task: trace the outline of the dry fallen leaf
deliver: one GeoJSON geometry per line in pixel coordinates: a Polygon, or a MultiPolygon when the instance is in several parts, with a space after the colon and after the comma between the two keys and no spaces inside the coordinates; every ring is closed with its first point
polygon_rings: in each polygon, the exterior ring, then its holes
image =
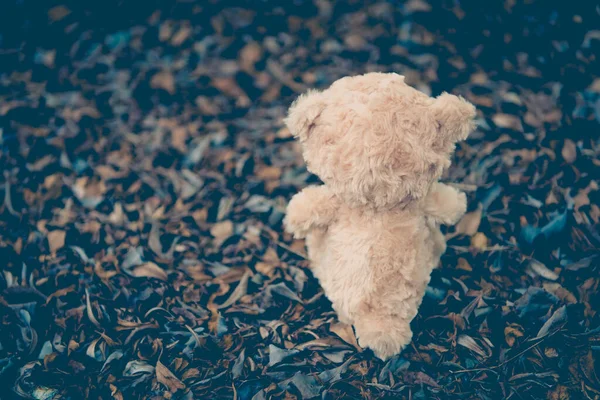
{"type": "Polygon", "coordinates": [[[136,277],[140,277],[155,278],[165,281],[168,279],[167,274],[163,269],[153,262],[146,262],[132,268],[130,272],[132,276],[136,277]]]}
{"type": "Polygon", "coordinates": [[[495,114],[492,118],[493,122],[499,127],[506,128],[518,131],[523,131],[523,127],[521,122],[519,118],[515,116],[509,114],[505,114],[499,113],[501,114],[495,114]]]}
{"type": "Polygon", "coordinates": [[[240,62],[243,69],[247,71],[251,71],[254,70],[254,66],[260,59],[262,55],[262,48],[257,42],[253,41],[247,44],[240,52],[240,62]]]}
{"type": "Polygon", "coordinates": [[[48,241],[51,254],[52,253],[56,253],[57,250],[63,247],[65,242],[66,232],[62,230],[53,230],[48,233],[48,241]]]}
{"type": "Polygon", "coordinates": [[[173,35],[171,39],[171,43],[172,45],[177,47],[181,46],[186,39],[190,37],[191,33],[191,27],[187,25],[184,25],[173,35]]]}
{"type": "Polygon", "coordinates": [[[169,390],[169,391],[173,393],[180,389],[184,389],[186,387],[184,383],[179,380],[170,370],[159,361],[158,360],[156,366],[155,370],[158,383],[159,382],[166,386],[169,390]]]}
{"type": "Polygon", "coordinates": [[[217,306],[217,309],[219,309],[231,306],[233,304],[246,294],[248,285],[248,280],[250,276],[251,271],[249,269],[242,277],[239,283],[236,288],[231,294],[229,298],[222,304],[217,306]]]}
{"type": "Polygon", "coordinates": [[[162,89],[166,91],[171,94],[175,94],[175,79],[172,73],[166,69],[155,74],[152,78],[150,84],[152,88],[157,89],[162,89]]]}
{"type": "Polygon", "coordinates": [[[565,139],[562,151],[561,152],[562,156],[566,162],[571,163],[572,163],[576,160],[577,156],[577,151],[575,143],[571,140],[569,139],[565,139]]]}
{"type": "Polygon", "coordinates": [[[529,268],[538,275],[546,279],[554,281],[558,279],[559,277],[555,272],[551,270],[542,263],[535,259],[531,259],[529,264],[529,268]]]}
{"type": "Polygon", "coordinates": [[[550,293],[554,294],[556,296],[561,300],[569,304],[573,304],[577,303],[576,297],[568,290],[563,287],[558,283],[552,282],[543,282],[543,288],[550,293]]]}
{"type": "Polygon", "coordinates": [[[483,250],[487,248],[488,246],[488,239],[485,234],[481,232],[477,232],[471,239],[471,247],[472,247],[479,250],[483,250]]]}
{"type": "Polygon", "coordinates": [[[340,323],[336,323],[331,325],[330,326],[330,331],[338,336],[347,343],[355,347],[358,351],[362,351],[362,348],[358,344],[355,334],[351,325],[340,323]]]}
{"type": "Polygon", "coordinates": [[[221,222],[214,225],[211,229],[211,234],[215,239],[215,244],[219,245],[232,235],[234,227],[232,221],[226,220],[221,222]]]}
{"type": "Polygon", "coordinates": [[[516,340],[516,338],[522,337],[524,335],[520,326],[515,324],[508,325],[510,326],[505,327],[504,331],[505,339],[508,345],[511,347],[513,346],[516,340]]]}
{"type": "Polygon", "coordinates": [[[462,334],[464,335],[459,336],[457,343],[460,345],[465,347],[479,355],[483,357],[487,356],[486,352],[477,343],[471,336],[462,334]]]}
{"type": "Polygon", "coordinates": [[[51,20],[55,21],[59,21],[66,17],[67,16],[72,12],[70,9],[63,5],[59,5],[52,8],[48,11],[48,16],[51,20]]]}
{"type": "Polygon", "coordinates": [[[86,299],[86,309],[87,315],[90,320],[96,327],[100,327],[101,326],[99,322],[94,315],[90,299],[89,291],[86,287],[85,291],[86,299]]]}
{"type": "Polygon", "coordinates": [[[480,204],[477,209],[464,215],[462,219],[456,224],[455,229],[454,235],[464,235],[473,236],[478,231],[481,220],[482,214],[482,209],[480,204]]]}

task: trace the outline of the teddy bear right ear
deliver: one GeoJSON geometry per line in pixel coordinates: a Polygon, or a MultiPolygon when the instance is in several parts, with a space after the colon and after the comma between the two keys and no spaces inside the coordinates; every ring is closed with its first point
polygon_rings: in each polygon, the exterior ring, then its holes
{"type": "Polygon", "coordinates": [[[474,120],[476,113],[474,106],[461,97],[449,94],[444,92],[434,100],[432,108],[433,115],[439,127],[448,135],[450,139],[455,141],[464,140],[475,127],[474,120]]]}
{"type": "Polygon", "coordinates": [[[310,136],[312,131],[316,126],[318,118],[324,110],[326,105],[323,93],[316,90],[311,90],[299,96],[292,104],[289,109],[287,118],[285,120],[286,125],[294,137],[299,138],[302,142],[310,136]]]}

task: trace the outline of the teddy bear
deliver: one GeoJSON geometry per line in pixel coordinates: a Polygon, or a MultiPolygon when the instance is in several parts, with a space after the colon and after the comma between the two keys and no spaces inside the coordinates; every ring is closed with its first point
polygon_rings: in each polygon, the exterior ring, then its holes
{"type": "Polygon", "coordinates": [[[384,360],[399,353],[410,343],[412,336],[410,323],[417,313],[433,270],[446,249],[445,237],[440,230],[440,224],[452,225],[458,222],[466,211],[466,194],[438,181],[448,167],[457,142],[466,139],[475,126],[475,107],[460,97],[446,93],[433,98],[407,85],[402,75],[391,73],[367,73],[339,79],[324,91],[311,90],[299,96],[290,107],[285,123],[292,134],[300,143],[308,171],[318,176],[324,184],[306,187],[289,201],[284,220],[284,229],[298,239],[305,239],[311,269],[342,323],[353,325],[359,345],[363,348],[370,348],[377,357],[384,360]]]}

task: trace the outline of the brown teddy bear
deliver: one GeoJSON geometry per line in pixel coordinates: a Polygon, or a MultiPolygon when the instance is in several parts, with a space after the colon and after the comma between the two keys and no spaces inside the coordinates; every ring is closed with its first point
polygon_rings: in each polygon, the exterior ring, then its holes
{"type": "Polygon", "coordinates": [[[365,75],[341,78],[325,91],[311,91],[300,96],[290,108],[286,123],[292,134],[300,141],[308,170],[320,178],[325,185],[308,187],[294,196],[289,204],[284,222],[286,230],[298,238],[305,238],[312,269],[342,322],[354,325],[359,344],[372,349],[376,356],[384,360],[400,352],[411,340],[410,322],[415,317],[433,269],[447,246],[438,224],[455,224],[466,211],[466,194],[437,181],[448,166],[457,141],[464,140],[474,128],[475,107],[462,98],[445,93],[433,99],[407,85],[403,76],[392,73],[369,73],[365,75]]]}

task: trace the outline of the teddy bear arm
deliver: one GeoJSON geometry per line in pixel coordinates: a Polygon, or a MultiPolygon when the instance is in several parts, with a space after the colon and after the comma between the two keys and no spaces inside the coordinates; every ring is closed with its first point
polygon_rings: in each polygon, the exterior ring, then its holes
{"type": "Polygon", "coordinates": [[[324,186],[310,186],[294,196],[288,205],[284,222],[286,231],[293,234],[297,238],[304,238],[311,230],[319,228],[326,228],[335,218],[339,206],[339,202],[335,196],[324,186]]]}
{"type": "Polygon", "coordinates": [[[448,225],[456,224],[466,212],[466,194],[450,186],[440,183],[434,183],[430,191],[425,199],[424,210],[425,214],[433,218],[436,222],[448,225]]]}

